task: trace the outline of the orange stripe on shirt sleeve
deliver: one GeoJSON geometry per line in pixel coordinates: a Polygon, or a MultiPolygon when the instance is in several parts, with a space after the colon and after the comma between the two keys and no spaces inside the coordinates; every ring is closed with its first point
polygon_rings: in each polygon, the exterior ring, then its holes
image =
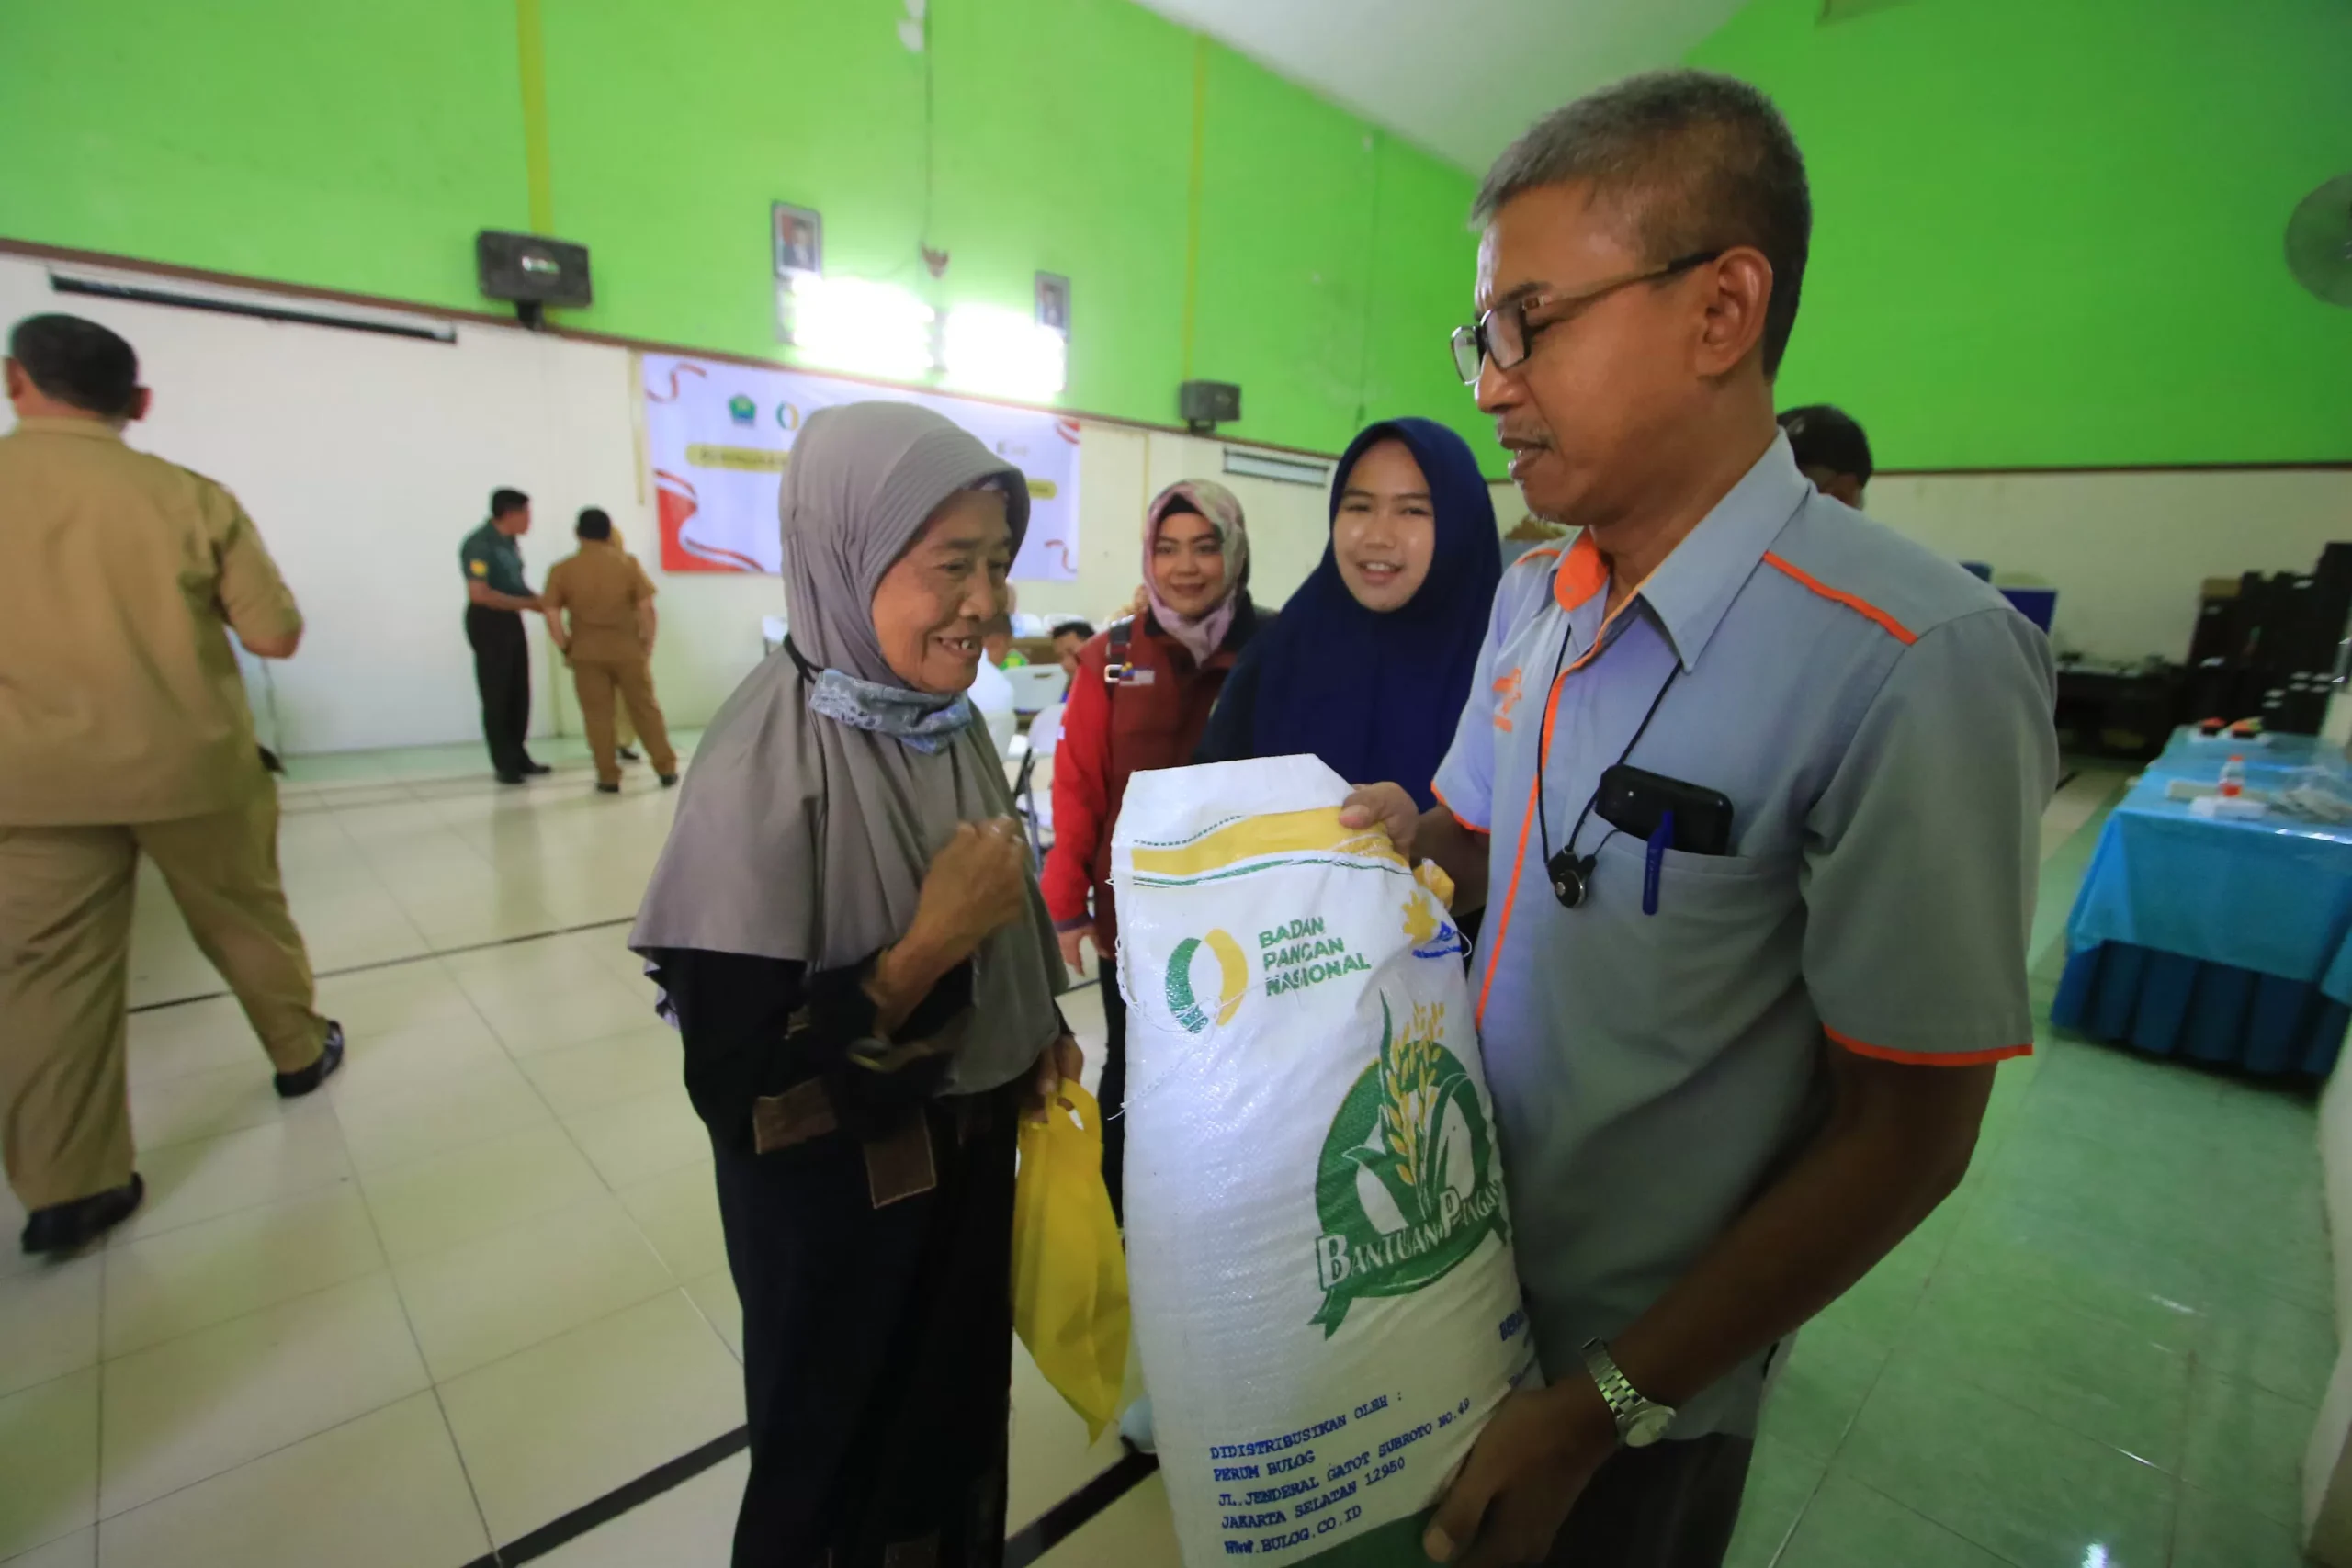
{"type": "Polygon", "coordinates": [[[1947,1053],[1923,1053],[1905,1051],[1867,1043],[1824,1025],[1824,1034],[1847,1050],[1867,1057],[1907,1065],[1943,1067],[1983,1066],[2031,1054],[2034,1046],[2030,1043],[1975,1051],[1947,1053]]]}
{"type": "Polygon", "coordinates": [[[1432,783],[1431,794],[1461,828],[1469,832],[1482,837],[1490,836],[1490,829],[1472,823],[1452,806],[1452,804],[1432,783]]]}
{"type": "Polygon", "coordinates": [[[1916,643],[1917,636],[1890,614],[1859,596],[1832,588],[1804,571],[1776,553],[1767,551],[1763,558],[1765,561],[1819,596],[1845,606],[1878,625],[1899,641],[1906,645],[1916,643]]]}

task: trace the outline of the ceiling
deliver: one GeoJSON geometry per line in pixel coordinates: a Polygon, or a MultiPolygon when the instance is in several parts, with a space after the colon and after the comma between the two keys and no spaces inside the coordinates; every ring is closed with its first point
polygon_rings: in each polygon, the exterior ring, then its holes
{"type": "Polygon", "coordinates": [[[1592,87],[1634,71],[1672,64],[1742,7],[1746,0],[1140,0],[1177,23],[1206,33],[1277,73],[1475,173],[1482,173],[1495,156],[1537,118],[1592,87]]]}

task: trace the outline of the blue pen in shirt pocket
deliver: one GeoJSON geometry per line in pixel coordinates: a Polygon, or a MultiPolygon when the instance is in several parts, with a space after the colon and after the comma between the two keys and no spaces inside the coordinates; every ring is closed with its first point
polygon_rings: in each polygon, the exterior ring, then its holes
{"type": "Polygon", "coordinates": [[[1643,911],[1645,916],[1655,916],[1658,909],[1660,874],[1666,852],[1674,843],[1674,810],[1668,808],[1662,812],[1658,824],[1648,838],[1645,866],[1643,898],[1643,911]]]}

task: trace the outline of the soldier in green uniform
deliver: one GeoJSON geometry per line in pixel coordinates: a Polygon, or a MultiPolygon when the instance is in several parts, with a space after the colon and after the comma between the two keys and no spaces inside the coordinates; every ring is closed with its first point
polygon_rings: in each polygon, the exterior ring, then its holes
{"type": "Polygon", "coordinates": [[[530,709],[528,649],[522,615],[525,611],[544,612],[543,603],[526,582],[517,538],[530,528],[529,499],[519,491],[502,487],[491,495],[491,518],[466,537],[459,553],[469,594],[465,629],[473,652],[485,737],[499,783],[521,785],[527,776],[552,771],[530,759],[525,745],[530,709]]]}

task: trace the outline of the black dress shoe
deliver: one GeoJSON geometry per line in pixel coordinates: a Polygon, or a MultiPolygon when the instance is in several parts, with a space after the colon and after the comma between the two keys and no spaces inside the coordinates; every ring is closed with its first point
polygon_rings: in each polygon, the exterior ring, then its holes
{"type": "Polygon", "coordinates": [[[331,1020],[320,1058],[309,1066],[293,1072],[275,1074],[274,1081],[277,1092],[282,1099],[297,1098],[311,1093],[341,1066],[345,1054],[345,1035],[341,1024],[331,1020]]]}
{"type": "Polygon", "coordinates": [[[135,1213],[144,1197],[143,1179],[134,1172],[128,1184],[89,1196],[34,1211],[28,1216],[21,1236],[22,1250],[28,1255],[62,1255],[77,1250],[135,1213]]]}
{"type": "Polygon", "coordinates": [[[659,781],[662,787],[666,789],[677,785],[680,781],[680,775],[674,773],[659,775],[659,781]]]}
{"type": "Polygon", "coordinates": [[[505,771],[498,771],[495,775],[497,782],[503,785],[521,785],[526,783],[526,777],[520,773],[505,771]]]}
{"type": "Polygon", "coordinates": [[[636,762],[641,760],[640,755],[636,750],[627,747],[618,747],[616,751],[616,758],[622,761],[636,762]]]}
{"type": "Polygon", "coordinates": [[[539,776],[552,773],[552,766],[527,760],[521,768],[524,774],[531,776],[539,776]]]}
{"type": "Polygon", "coordinates": [[[616,783],[607,783],[600,781],[594,786],[598,793],[616,795],[621,793],[621,785],[616,783]]]}

